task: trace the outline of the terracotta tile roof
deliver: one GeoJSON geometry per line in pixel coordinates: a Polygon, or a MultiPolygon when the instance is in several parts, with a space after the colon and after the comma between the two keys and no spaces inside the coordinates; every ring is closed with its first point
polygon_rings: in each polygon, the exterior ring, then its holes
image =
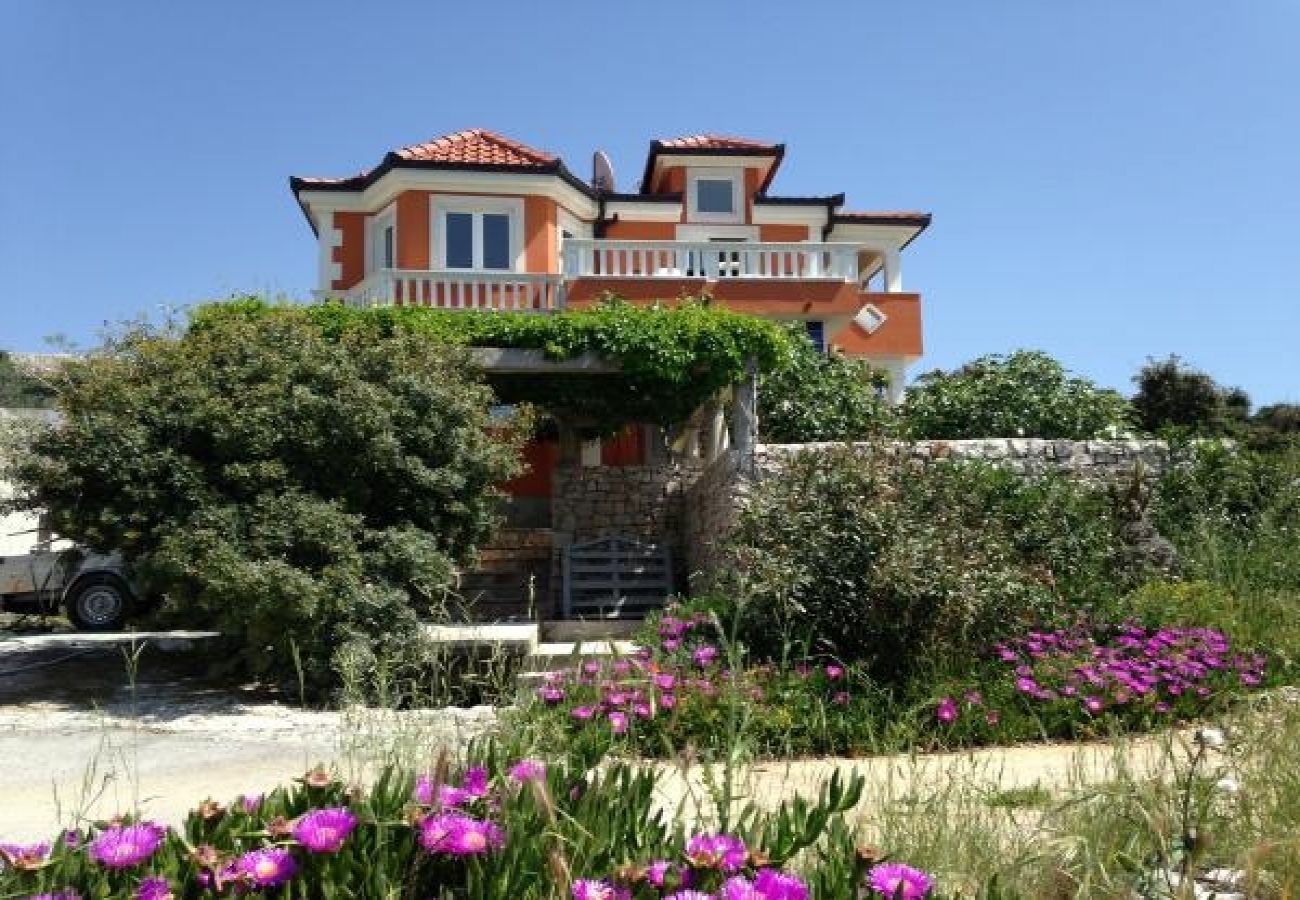
{"type": "Polygon", "coordinates": [[[570,173],[558,156],[531,147],[488,130],[475,128],[448,134],[423,143],[407,146],[387,153],[378,165],[347,177],[336,178],[294,176],[289,179],[290,187],[314,231],[316,226],[299,192],[313,189],[327,191],[362,191],[395,168],[453,169],[521,172],[528,174],[554,175],[585,195],[593,194],[590,185],[570,173]]]}
{"type": "Polygon", "coordinates": [[[405,160],[475,165],[531,166],[544,167],[552,166],[558,159],[555,155],[533,148],[485,129],[476,128],[445,135],[426,142],[397,149],[394,153],[405,160]]]}
{"type": "Polygon", "coordinates": [[[836,213],[835,218],[850,221],[868,221],[897,220],[905,222],[911,222],[919,220],[929,221],[931,217],[929,213],[914,211],[844,211],[836,213]]]}
{"type": "Polygon", "coordinates": [[[672,150],[715,150],[719,149],[730,150],[776,150],[777,144],[740,137],[710,134],[699,134],[655,141],[660,148],[672,150]]]}

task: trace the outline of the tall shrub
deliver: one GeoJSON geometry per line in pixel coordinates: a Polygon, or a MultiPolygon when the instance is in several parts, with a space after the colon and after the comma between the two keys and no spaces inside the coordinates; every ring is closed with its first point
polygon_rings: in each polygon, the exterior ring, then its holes
{"type": "Polygon", "coordinates": [[[916,439],[949,439],[1001,437],[1084,439],[1106,436],[1128,427],[1129,409],[1127,401],[1117,392],[1100,387],[1088,379],[1071,375],[1059,362],[1042,352],[1021,350],[1006,356],[986,354],[951,372],[937,370],[921,375],[909,390],[902,412],[907,430],[916,439]]]}
{"type": "Polygon", "coordinates": [[[743,578],[741,620],[744,640],[760,655],[780,656],[790,642],[865,663],[877,678],[897,684],[929,666],[969,662],[1005,635],[1071,615],[1113,590],[1119,556],[1111,507],[1105,494],[1055,478],[1028,485],[1008,473],[975,465],[923,465],[893,457],[884,446],[869,451],[836,446],[795,455],[779,474],[763,481],[752,494],[735,533],[735,550],[743,578]]]}
{"type": "Polygon", "coordinates": [[[54,531],[96,548],[121,550],[147,590],[165,595],[169,614],[179,620],[216,626],[236,638],[246,668],[291,678],[296,654],[313,686],[331,685],[339,668],[373,672],[382,662],[399,667],[417,642],[417,616],[440,602],[454,563],[465,557],[493,526],[497,485],[518,471],[515,438],[489,430],[490,391],[473,377],[462,354],[405,334],[344,333],[331,340],[304,314],[283,313],[273,317],[216,317],[183,333],[134,328],[89,357],[67,364],[60,393],[61,422],[38,435],[10,473],[18,488],[17,503],[48,509],[54,531]]]}
{"type": "Polygon", "coordinates": [[[864,362],[837,354],[818,352],[805,335],[792,334],[792,351],[786,366],[765,376],[760,387],[760,424],[762,441],[773,443],[863,440],[882,433],[892,427],[893,413],[883,396],[884,376],[864,362]]]}

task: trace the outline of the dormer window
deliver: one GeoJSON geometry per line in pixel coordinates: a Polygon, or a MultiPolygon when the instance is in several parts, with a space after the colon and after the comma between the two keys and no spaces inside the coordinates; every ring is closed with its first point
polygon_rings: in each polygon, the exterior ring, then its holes
{"type": "Polygon", "coordinates": [[[738,223],[744,220],[744,202],[742,192],[744,182],[743,169],[702,168],[692,170],[688,178],[688,220],[700,222],[738,223]]]}

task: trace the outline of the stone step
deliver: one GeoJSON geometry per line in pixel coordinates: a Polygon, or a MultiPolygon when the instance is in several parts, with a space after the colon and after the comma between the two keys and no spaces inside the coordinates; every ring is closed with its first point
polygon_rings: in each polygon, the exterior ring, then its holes
{"type": "Polygon", "coordinates": [[[633,635],[642,627],[642,619],[623,619],[571,620],[555,620],[543,622],[541,632],[541,641],[553,642],[624,639],[633,635]]]}

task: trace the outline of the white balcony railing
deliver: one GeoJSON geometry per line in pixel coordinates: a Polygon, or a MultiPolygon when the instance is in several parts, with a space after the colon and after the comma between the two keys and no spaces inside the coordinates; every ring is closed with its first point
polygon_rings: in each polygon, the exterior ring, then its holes
{"type": "Polygon", "coordinates": [[[564,273],[567,278],[587,276],[609,277],[660,278],[698,277],[713,280],[724,278],[774,279],[814,279],[858,281],[857,253],[860,248],[855,244],[805,242],[801,243],[642,241],[567,239],[563,251],[564,273]]]}
{"type": "Polygon", "coordinates": [[[362,307],[392,305],[423,306],[450,309],[476,309],[523,312],[548,312],[562,309],[564,305],[562,279],[560,275],[507,272],[478,272],[383,269],[371,274],[351,289],[340,292],[317,292],[328,297],[337,296],[349,305],[362,307]]]}

